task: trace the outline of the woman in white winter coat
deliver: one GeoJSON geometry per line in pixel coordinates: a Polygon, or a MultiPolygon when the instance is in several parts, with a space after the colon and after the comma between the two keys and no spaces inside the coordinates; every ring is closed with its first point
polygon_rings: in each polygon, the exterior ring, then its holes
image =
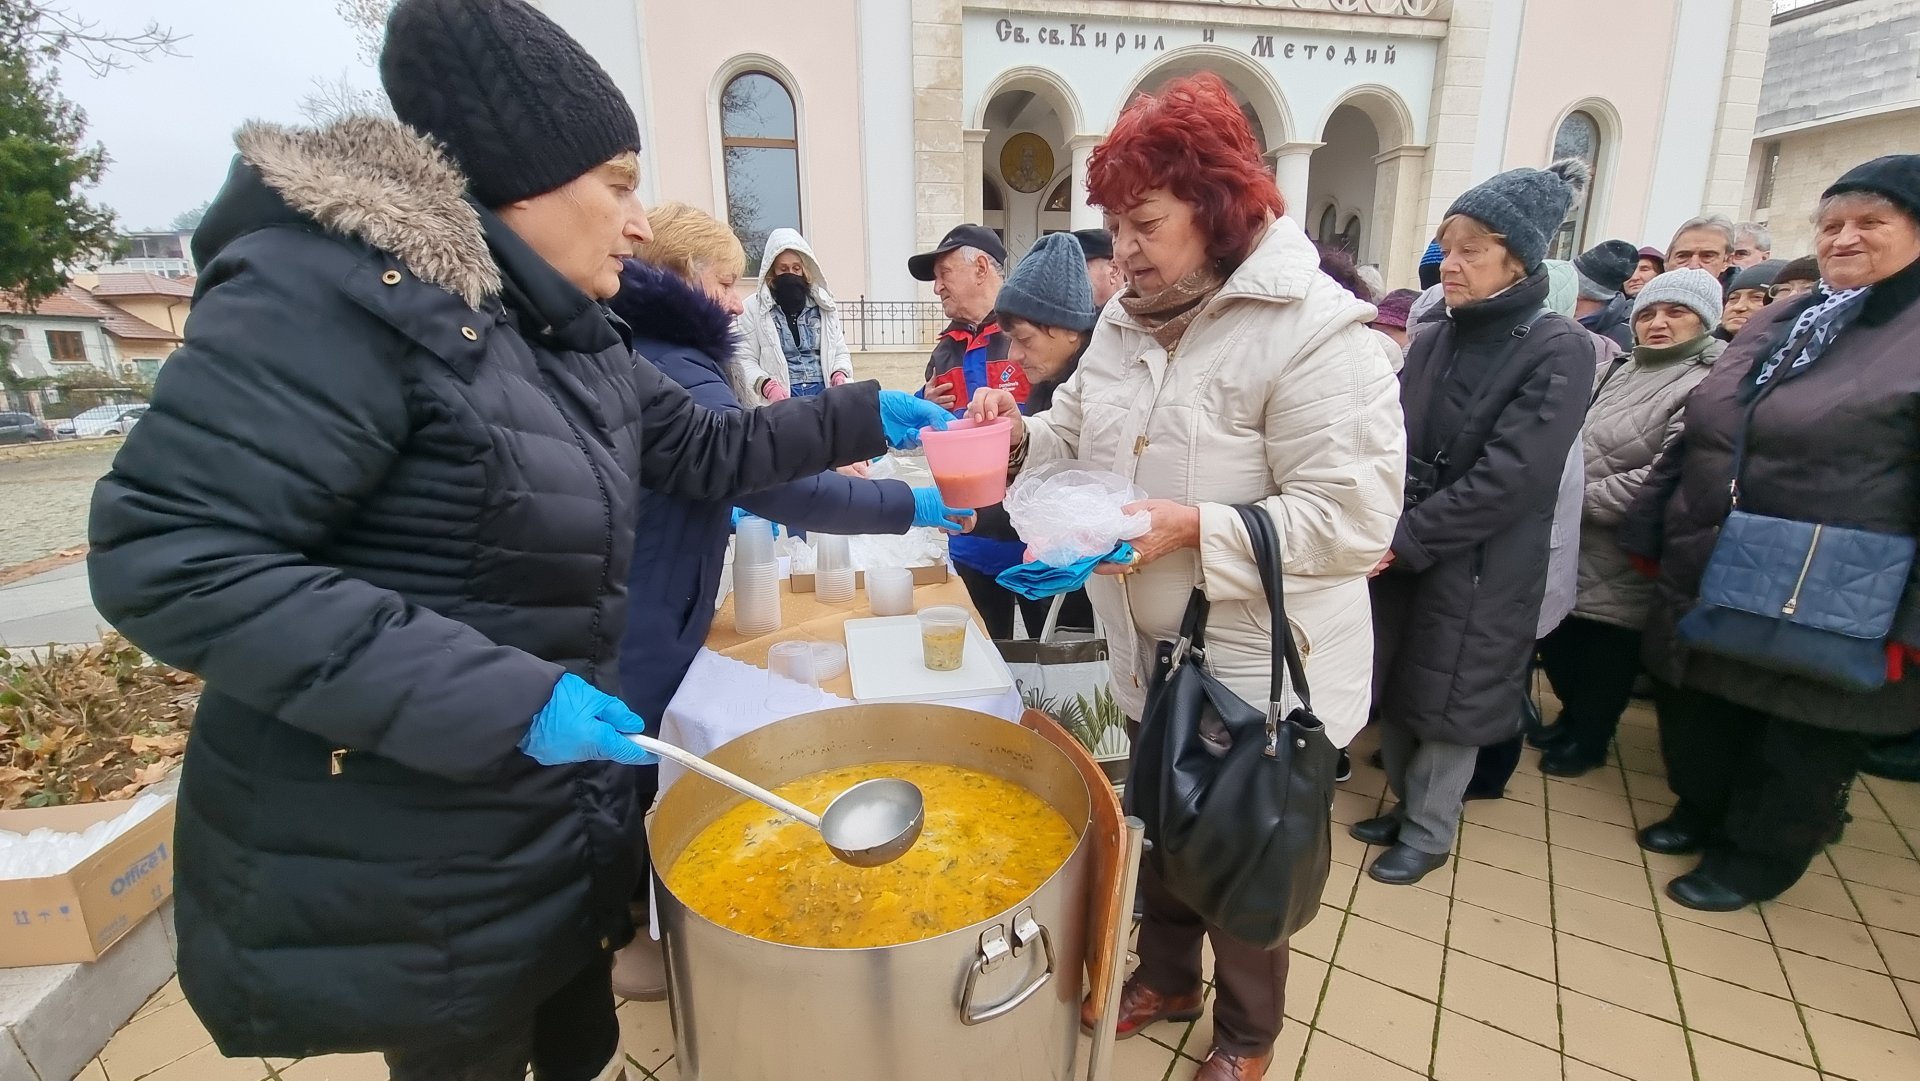
{"type": "MultiPolygon", "coordinates": [[[[1090,161],[1088,187],[1094,203],[1102,205],[1130,286],[1105,309],[1081,365],[1043,415],[1021,418],[1009,393],[983,389],[971,407],[975,417],[1016,417],[1015,468],[1069,459],[1124,476],[1147,493],[1152,531],[1132,542],[1140,558],[1123,573],[1098,576],[1086,586],[1110,643],[1115,697],[1128,718],[1141,718],[1156,644],[1174,640],[1191,591],[1202,588],[1211,603],[1206,630],[1208,669],[1247,702],[1266,701],[1275,633],[1250,540],[1234,505],[1264,506],[1280,536],[1288,617],[1305,658],[1315,708],[1333,745],[1344,747],[1364,724],[1371,694],[1372,628],[1367,575],[1387,550],[1401,506],[1405,450],[1392,340],[1366,326],[1377,313],[1320,271],[1317,249],[1290,218],[1239,108],[1217,76],[1205,74],[1170,82],[1159,95],[1137,98],[1090,161]]],[[[1161,1020],[1199,1017],[1202,1001],[1201,946],[1210,937],[1216,958],[1215,1037],[1201,1081],[1259,1078],[1270,1065],[1282,1015],[1289,948],[1263,949],[1209,926],[1150,869],[1142,877],[1141,965],[1123,991],[1118,1028],[1125,1038],[1161,1020]]]]}
{"type": "Polygon", "coordinates": [[[827,281],[808,242],[794,229],[780,228],[770,233],[764,250],[761,286],[747,301],[737,323],[741,342],[734,356],[736,389],[748,404],[756,406],[793,397],[808,397],[849,380],[852,372],[851,357],[827,281]]]}

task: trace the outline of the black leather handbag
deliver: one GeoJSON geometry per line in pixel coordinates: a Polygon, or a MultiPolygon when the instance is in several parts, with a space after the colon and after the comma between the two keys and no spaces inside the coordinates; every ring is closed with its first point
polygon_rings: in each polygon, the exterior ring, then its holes
{"type": "Polygon", "coordinates": [[[1192,593],[1177,642],[1161,643],[1126,793],[1129,812],[1145,821],[1149,860],[1167,889],[1206,921],[1238,939],[1269,949],[1278,946],[1314,918],[1330,870],[1331,806],[1338,755],[1313,712],[1304,667],[1286,615],[1277,533],[1264,508],[1236,506],[1249,532],[1272,614],[1273,660],[1268,703],[1248,705],[1206,670],[1208,600],[1200,589],[1192,593]],[[1288,711],[1284,705],[1289,688],[1300,705],[1288,711]]]}

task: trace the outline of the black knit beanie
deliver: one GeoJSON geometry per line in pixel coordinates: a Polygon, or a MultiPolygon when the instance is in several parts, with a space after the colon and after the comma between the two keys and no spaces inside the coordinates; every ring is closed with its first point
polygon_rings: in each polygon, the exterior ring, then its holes
{"type": "Polygon", "coordinates": [[[474,199],[493,209],[552,191],[640,144],[637,120],[627,101],[601,66],[558,25],[523,0],[400,0],[391,13],[380,63],[381,80],[399,119],[442,143],[467,176],[474,199]]]}
{"type": "Polygon", "coordinates": [[[1822,199],[1856,191],[1880,195],[1893,202],[1916,220],[1920,222],[1920,154],[1895,154],[1873,159],[1850,170],[1824,192],[1822,199]]]}

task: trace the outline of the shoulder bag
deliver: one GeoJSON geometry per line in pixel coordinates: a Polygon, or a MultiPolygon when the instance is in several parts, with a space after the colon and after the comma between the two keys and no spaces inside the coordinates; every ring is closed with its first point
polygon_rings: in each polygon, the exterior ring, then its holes
{"type": "Polygon", "coordinates": [[[1700,584],[1697,604],[1677,624],[1677,639],[1686,647],[1807,678],[1856,693],[1876,692],[1888,682],[1887,646],[1917,552],[1914,537],[1750,513],[1740,508],[1741,478],[1753,415],[1772,387],[1768,387],[1747,407],[1735,437],[1731,486],[1732,508],[1721,529],[1700,584]]]}
{"type": "Polygon", "coordinates": [[[1268,702],[1249,705],[1210,674],[1206,666],[1208,601],[1202,589],[1192,592],[1177,642],[1161,643],[1126,793],[1129,811],[1146,823],[1147,855],[1167,889],[1210,924],[1241,940],[1269,949],[1279,945],[1315,917],[1328,875],[1331,851],[1331,809],[1337,754],[1312,710],[1304,667],[1286,616],[1278,539],[1270,517],[1262,507],[1236,506],[1250,536],[1273,619],[1272,669],[1268,702]],[[1288,683],[1299,706],[1286,709],[1288,683]]]}

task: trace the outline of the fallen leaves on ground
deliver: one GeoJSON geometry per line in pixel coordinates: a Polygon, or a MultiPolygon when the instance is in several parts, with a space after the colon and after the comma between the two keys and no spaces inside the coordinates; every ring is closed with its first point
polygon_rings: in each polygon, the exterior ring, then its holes
{"type": "Polygon", "coordinates": [[[51,806],[130,798],[166,777],[183,754],[201,687],[196,676],[157,663],[118,635],[110,635],[100,644],[82,647],[52,647],[27,653],[0,649],[0,809],[51,806]]]}

